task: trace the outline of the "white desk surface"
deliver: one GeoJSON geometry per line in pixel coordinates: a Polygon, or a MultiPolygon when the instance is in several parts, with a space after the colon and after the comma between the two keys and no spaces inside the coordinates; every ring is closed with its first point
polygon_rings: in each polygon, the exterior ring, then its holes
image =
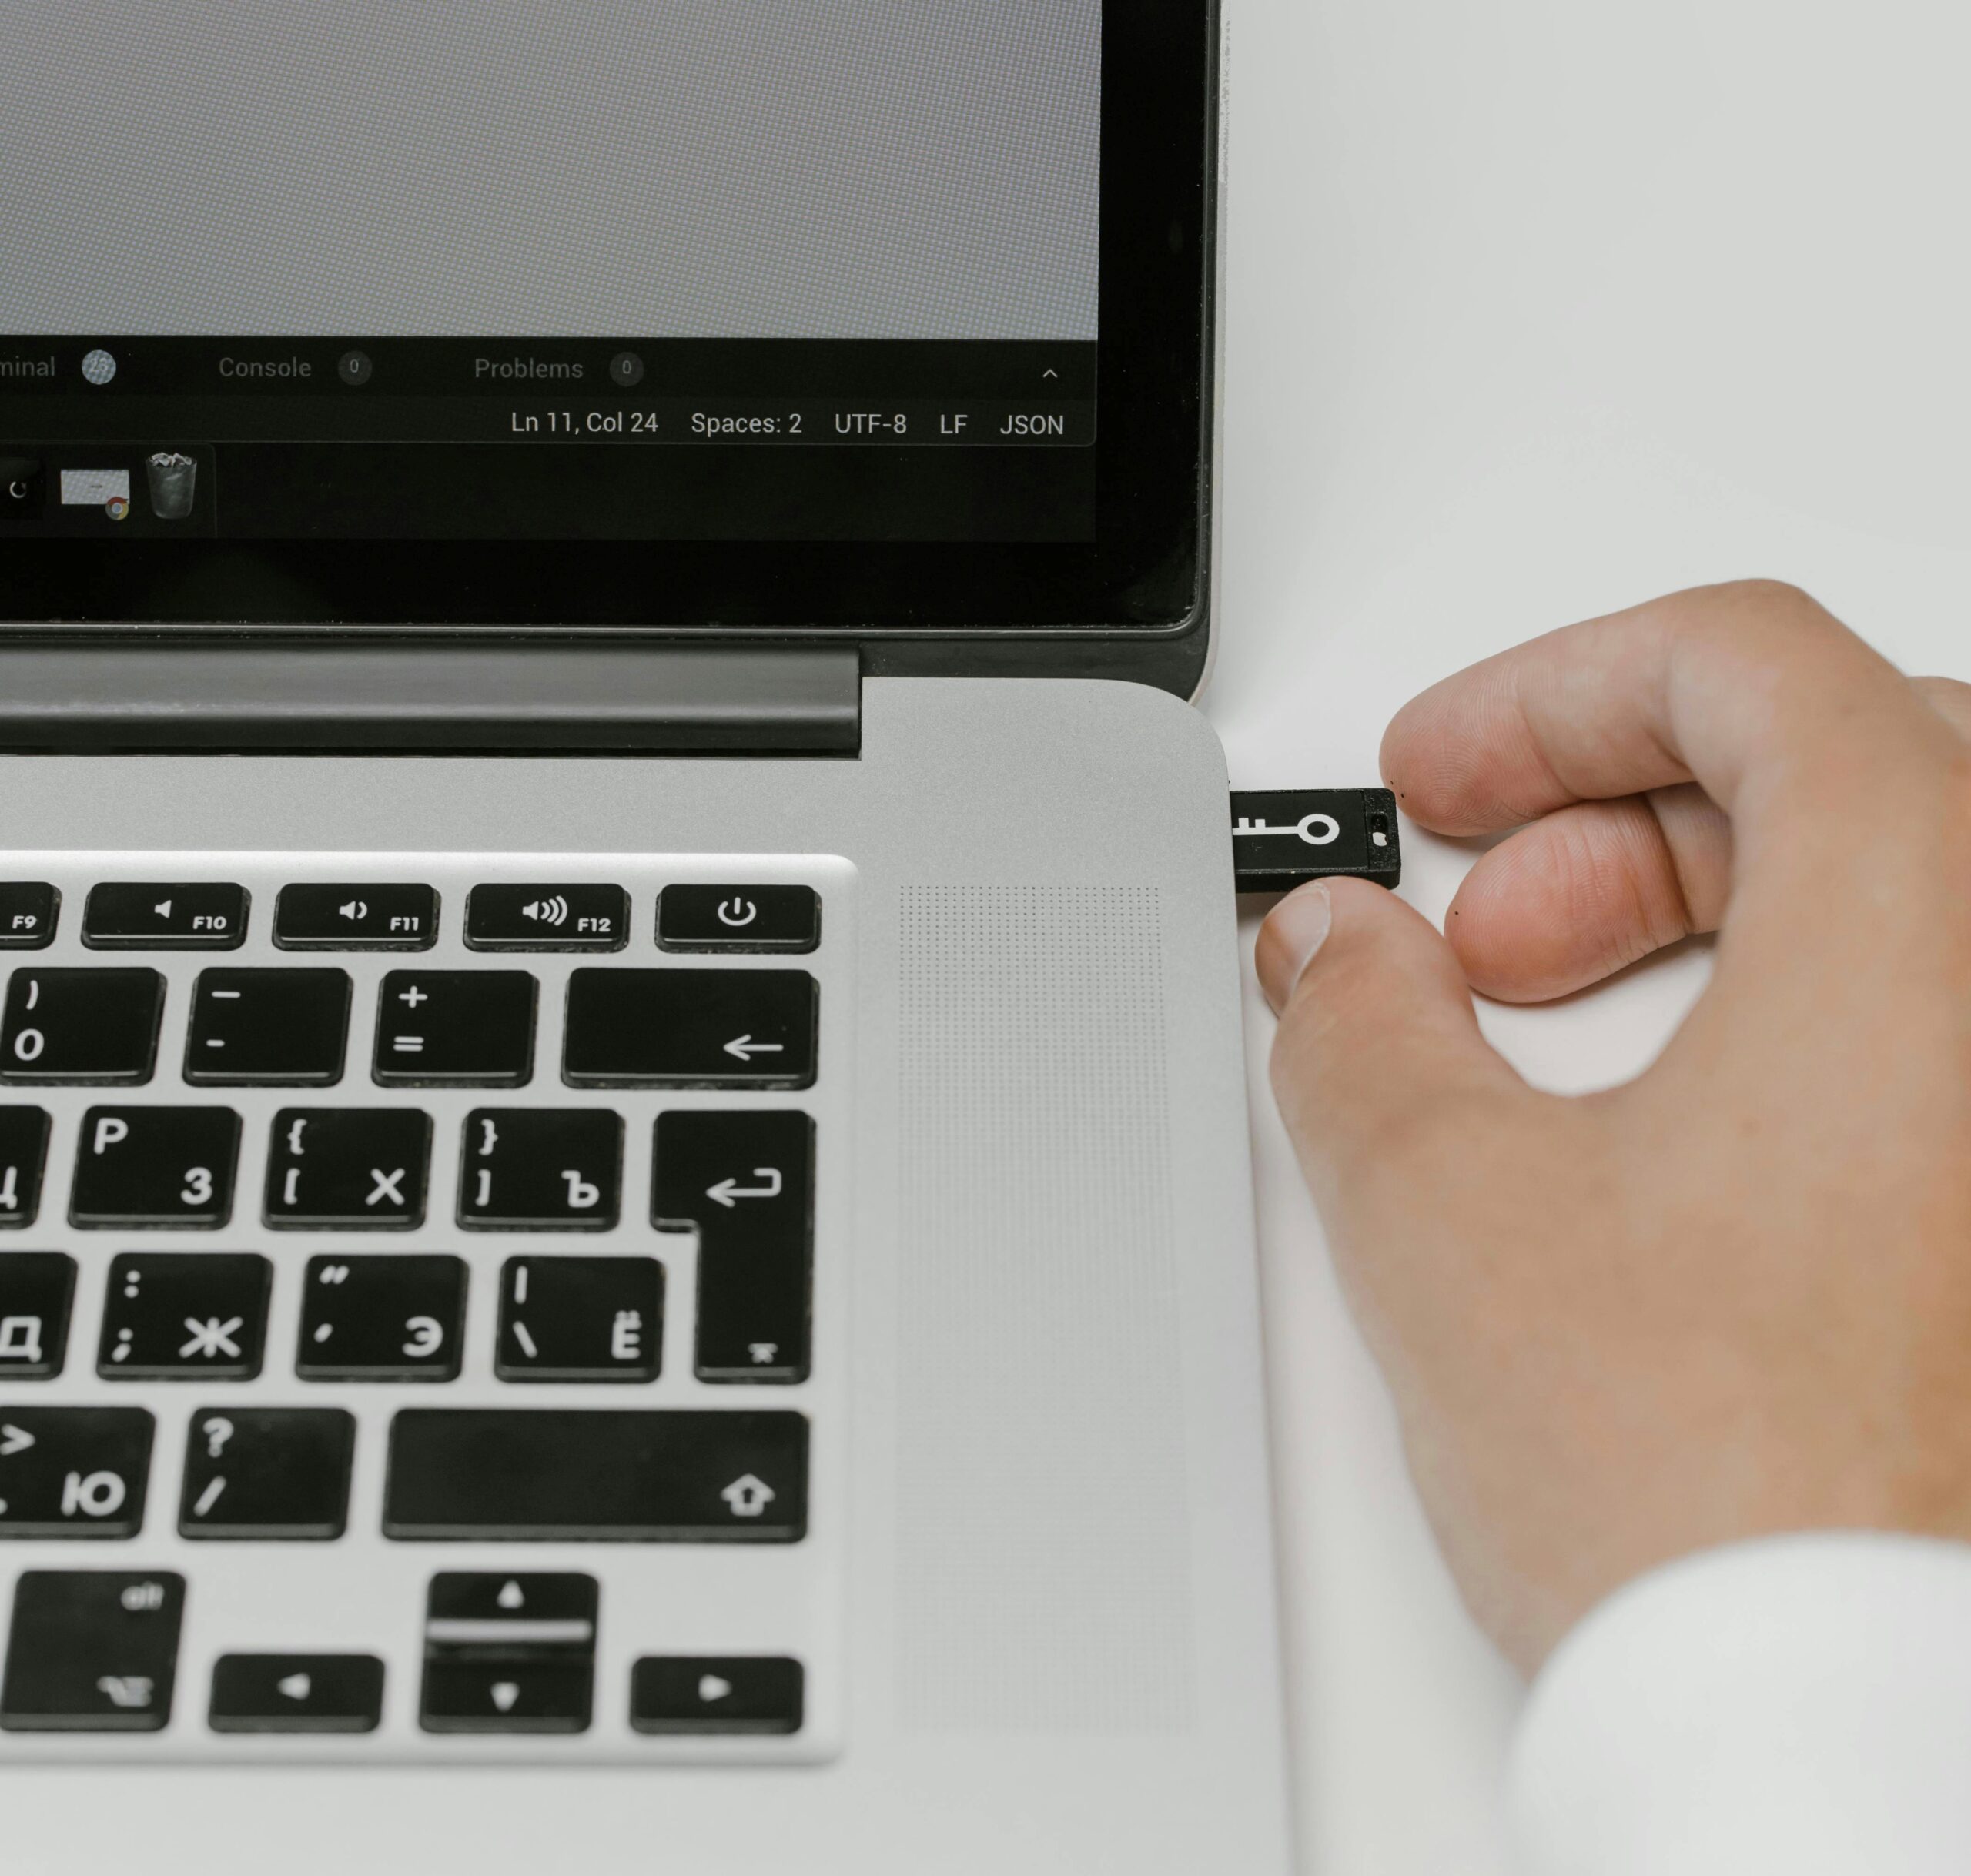
{"type": "MultiPolygon", "coordinates": [[[[1907,668],[1970,677],[1971,272],[1963,233],[1971,132],[1961,90],[1971,59],[1971,12],[1949,0],[1234,0],[1224,592],[1220,659],[1206,701],[1239,786],[1368,783],[1387,717],[1426,681],[1533,633],[1680,586],[1752,574],[1803,584],[1907,668]]],[[[1486,1876],[1508,1868],[1494,1797],[1519,1688],[1463,1615],[1412,1498],[1377,1376],[1349,1327],[1264,1080],[1271,1022],[1250,995],[1251,1075],[1305,1868],[1310,1876],[1486,1876]]],[[[1620,1080],[1645,1063],[1701,985],[1706,958],[1693,946],[1561,1009],[1486,1012],[1487,1030],[1536,1080],[1569,1089],[1620,1080]]],[[[1470,855],[1406,828],[1404,897],[1439,915],[1470,855]]]]}

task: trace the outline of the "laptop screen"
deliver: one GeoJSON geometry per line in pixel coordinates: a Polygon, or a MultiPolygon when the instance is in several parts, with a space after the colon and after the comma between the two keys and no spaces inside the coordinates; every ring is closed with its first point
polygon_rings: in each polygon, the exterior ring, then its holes
{"type": "MultiPolygon", "coordinates": [[[[932,546],[975,553],[971,602],[1060,621],[1099,605],[1105,535],[1139,517],[1104,510],[1097,437],[1108,430],[1105,214],[1165,159],[1117,147],[1116,75],[1171,65],[1149,32],[1190,33],[1205,10],[1191,0],[1139,0],[1119,28],[1115,0],[66,0],[11,9],[0,68],[0,540],[60,543],[159,570],[166,543],[235,543],[260,571],[309,570],[299,617],[375,611],[327,553],[340,542],[673,543],[681,618],[709,582],[754,617],[936,616],[938,563],[908,557],[932,546]],[[763,590],[754,546],[894,548],[868,564],[882,596],[849,598],[833,577],[763,590]],[[1034,579],[1037,548],[1080,549],[1073,602],[1034,579]]],[[[193,604],[150,572],[79,577],[140,617],[193,604]]],[[[1175,567],[1167,537],[1131,543],[1142,566],[1175,567]]],[[[1160,250],[1168,213],[1144,202],[1145,252],[1160,250]]],[[[293,582],[266,578],[252,601],[279,610],[293,582]]],[[[491,617],[509,586],[495,579],[470,611],[491,617]]],[[[1186,152],[1186,214],[1202,159],[1186,152]]],[[[1137,371],[1143,403],[1171,398],[1137,371]]]]}

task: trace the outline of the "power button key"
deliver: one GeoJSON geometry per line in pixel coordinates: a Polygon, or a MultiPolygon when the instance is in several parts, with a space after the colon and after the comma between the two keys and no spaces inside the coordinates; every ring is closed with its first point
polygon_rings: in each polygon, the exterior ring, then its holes
{"type": "Polygon", "coordinates": [[[657,942],[662,949],[675,951],[804,952],[815,949],[820,936],[820,905],[815,889],[804,885],[674,884],[664,888],[658,901],[657,942]]]}

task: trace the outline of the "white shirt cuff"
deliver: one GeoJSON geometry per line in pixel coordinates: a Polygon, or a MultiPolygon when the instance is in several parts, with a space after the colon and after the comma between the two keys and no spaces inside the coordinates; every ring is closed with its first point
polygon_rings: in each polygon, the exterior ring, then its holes
{"type": "Polygon", "coordinates": [[[1508,1788],[1514,1827],[1528,1876],[1963,1876],[1971,1869],[1971,1546],[1886,1534],[1832,1533],[1770,1538],[1687,1557],[1630,1583],[1593,1612],[1565,1639],[1536,1680],[1514,1744],[1508,1788]]]}

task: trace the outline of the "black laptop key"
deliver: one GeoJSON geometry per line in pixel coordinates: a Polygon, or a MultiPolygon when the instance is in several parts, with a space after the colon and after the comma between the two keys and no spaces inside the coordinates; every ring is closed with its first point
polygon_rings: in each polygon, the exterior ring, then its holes
{"type": "Polygon", "coordinates": [[[75,1276],[75,1260],[60,1252],[0,1252],[0,1384],[10,1379],[50,1379],[59,1375],[63,1367],[75,1276]]]}
{"type": "Polygon", "coordinates": [[[49,882],[0,881],[0,949],[40,949],[52,942],[58,921],[60,895],[56,888],[49,882]]]}
{"type": "Polygon", "coordinates": [[[661,948],[678,951],[711,951],[758,953],[810,951],[816,948],[820,937],[819,898],[813,888],[803,885],[738,885],[674,884],[664,888],[658,901],[657,941],[661,948]]]}
{"type": "Polygon", "coordinates": [[[47,1111],[35,1106],[0,1105],[0,1229],[21,1229],[32,1224],[38,1215],[51,1122],[47,1111]]]}
{"type": "Polygon", "coordinates": [[[408,1229],[423,1223],[431,1141],[431,1120],[423,1112],[410,1109],[284,1109],[276,1115],[271,1132],[264,1209],[266,1224],[276,1229],[408,1229]]]}
{"type": "Polygon", "coordinates": [[[152,968],[35,968],[16,969],[8,985],[4,1018],[0,1019],[0,1080],[25,1082],[138,1085],[152,1078],[166,980],[152,968]]]}
{"type": "Polygon", "coordinates": [[[184,1069],[187,1082],[209,1085],[331,1085],[342,1078],[351,996],[348,973],[333,968],[219,968],[202,971],[194,987],[184,1069]]]}
{"type": "Polygon", "coordinates": [[[605,1109],[481,1109],[469,1114],[463,1126],[458,1222],[469,1229],[604,1231],[614,1227],[619,1219],[624,1127],[620,1115],[605,1109]]]}
{"type": "Polygon", "coordinates": [[[510,1258],[504,1267],[495,1372],[507,1381],[648,1382],[661,1372],[664,1271],[658,1260],[646,1257],[527,1256],[510,1258]]]}
{"type": "Polygon", "coordinates": [[[805,1535],[808,1423],[800,1413],[781,1411],[404,1409],[392,1420],[383,1517],[384,1535],[395,1540],[584,1540],[791,1543],[805,1535]]]}
{"type": "Polygon", "coordinates": [[[697,1226],[700,1238],[694,1370],[701,1380],[790,1383],[805,1379],[809,1372],[813,1242],[814,1124],[799,1112],[677,1110],[661,1115],[656,1123],[652,1213],[659,1227],[697,1226]]]}
{"type": "Polygon", "coordinates": [[[305,1270],[296,1373],[304,1380],[450,1381],[460,1373],[467,1292],[467,1267],[460,1259],[449,1255],[343,1256],[332,1254],[310,1258],[305,1270]]]}
{"type": "Polygon", "coordinates": [[[427,1647],[447,1649],[478,1647],[512,1652],[546,1647],[588,1648],[594,1644],[601,1593],[596,1577],[580,1572],[442,1571],[433,1576],[427,1592],[425,1639],[427,1647]]]}
{"type": "Polygon", "coordinates": [[[237,948],[245,939],[248,915],[248,894],[239,884],[219,882],[104,883],[92,888],[85,903],[82,942],[91,948],[223,950],[237,948]]]}
{"type": "Polygon", "coordinates": [[[208,1714],[211,1730],[221,1733],[367,1733],[380,1722],[385,1670],[382,1660],[366,1654],[228,1654],[215,1663],[208,1714]]]}
{"type": "Polygon", "coordinates": [[[376,1082],[386,1085],[520,1085],[531,1078],[537,983],[525,971],[397,971],[385,975],[380,993],[373,1073],[376,1082]]]}
{"type": "Polygon", "coordinates": [[[623,888],[611,884],[501,884],[476,885],[468,895],[464,941],[470,949],[553,951],[619,950],[627,943],[630,901],[623,888]]]}
{"type": "Polygon", "coordinates": [[[0,1406],[0,1537],[128,1540],[142,1528],[154,1424],[151,1413],[139,1408],[0,1406]]]}
{"type": "Polygon", "coordinates": [[[98,1355],[98,1374],[114,1379],[249,1380],[261,1371],[272,1269],[267,1259],[252,1253],[146,1252],[121,1253],[111,1261],[98,1355]]]}
{"type": "Polygon", "coordinates": [[[353,1417],[343,1409],[222,1409],[204,1410],[193,1416],[189,1429],[179,1516],[179,1532],[188,1539],[327,1540],[341,1537],[346,1527],[355,1429],[353,1417]]]}
{"type": "Polygon", "coordinates": [[[278,948],[336,951],[417,951],[428,948],[435,941],[438,921],[438,895],[433,888],[419,884],[327,884],[310,883],[284,886],[277,897],[273,938],[278,948]]]}
{"type": "Polygon", "coordinates": [[[424,1731],[439,1733],[494,1732],[572,1734],[587,1731],[592,1715],[594,1664],[592,1658],[502,1661],[428,1659],[424,1667],[419,1721],[424,1731]]]}
{"type": "Polygon", "coordinates": [[[583,968],[571,972],[568,987],[563,1078],[571,1085],[800,1088],[815,1078],[816,981],[805,971],[780,970],[634,969],[583,968]]]}
{"type": "Polygon", "coordinates": [[[799,1731],[803,1721],[805,1673],[801,1662],[788,1657],[644,1657],[633,1664],[630,1724],[639,1733],[660,1734],[786,1734],[799,1731]]]}
{"type": "Polygon", "coordinates": [[[92,1107],[82,1117],[69,1219],[79,1229],[148,1228],[216,1229],[225,1226],[230,1216],[240,1132],[239,1116],[229,1108],[92,1107]]]}
{"type": "Polygon", "coordinates": [[[594,1577],[576,1573],[493,1574],[443,1571],[433,1578],[427,1603],[420,1723],[427,1731],[585,1731],[591,1717],[598,1593],[594,1577]]]}
{"type": "Polygon", "coordinates": [[[172,1707],[185,1593],[184,1577],[171,1571],[36,1571],[23,1572],[15,1593],[4,1683],[0,1683],[0,1730],[156,1731],[168,1724],[172,1707]]]}

